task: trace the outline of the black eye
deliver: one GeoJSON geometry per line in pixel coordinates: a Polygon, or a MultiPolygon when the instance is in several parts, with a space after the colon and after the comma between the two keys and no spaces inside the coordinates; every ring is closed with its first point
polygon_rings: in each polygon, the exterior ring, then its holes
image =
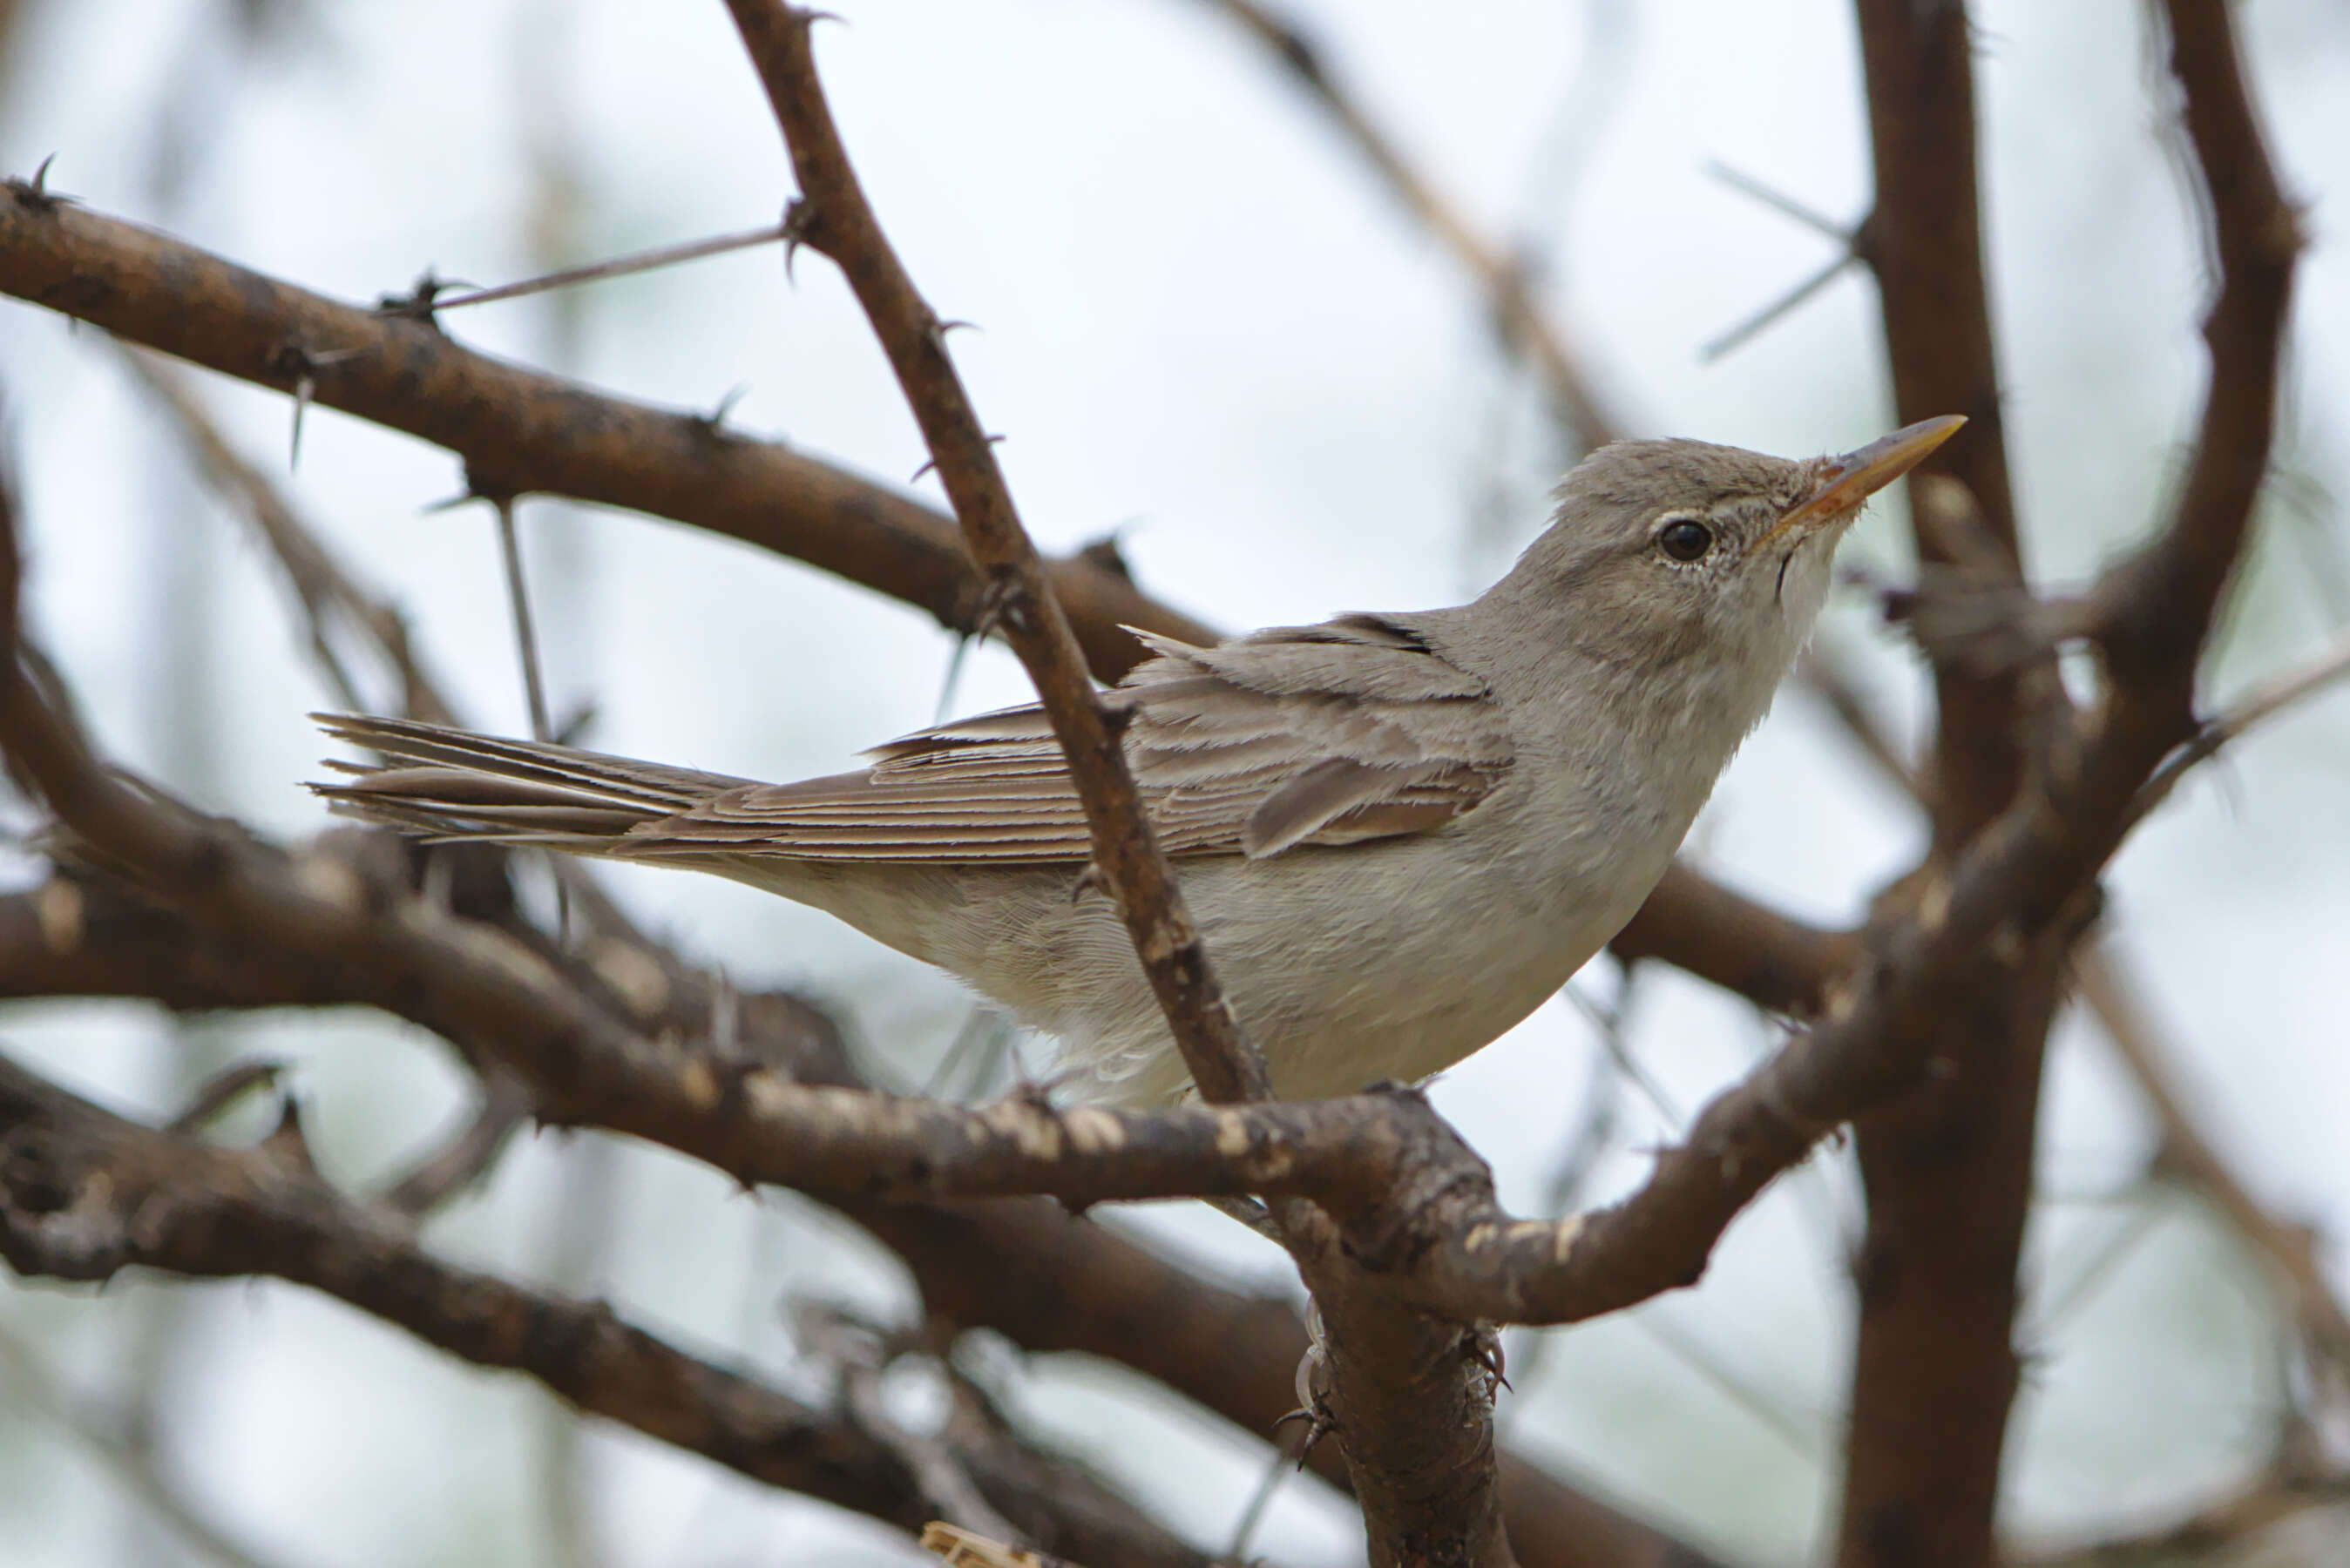
{"type": "Polygon", "coordinates": [[[1713,545],[1714,535],[1705,524],[1684,518],[1669,522],[1656,534],[1657,543],[1667,556],[1679,562],[1692,563],[1703,557],[1713,545]]]}

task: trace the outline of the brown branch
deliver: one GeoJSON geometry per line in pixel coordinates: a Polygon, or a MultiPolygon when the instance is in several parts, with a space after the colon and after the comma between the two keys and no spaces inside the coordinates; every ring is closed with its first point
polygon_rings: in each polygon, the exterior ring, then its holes
{"type": "MultiPolygon", "coordinates": [[[[210,369],[282,391],[311,379],[314,401],[419,437],[460,455],[483,491],[557,495],[664,516],[790,556],[910,603],[961,633],[981,628],[984,591],[951,522],[915,501],[777,444],[743,438],[704,417],[655,410],[470,351],[407,312],[361,310],[242,268],[158,233],[58,202],[14,179],[0,186],[0,290],[210,369]]],[[[1202,624],[1147,598],[1125,577],[1080,556],[1045,567],[1097,673],[1114,680],[1143,656],[1123,622],[1196,642],[1215,640],[1202,624]]]]}
{"type": "MultiPolygon", "coordinates": [[[[21,1276],[102,1282],[132,1265],[207,1279],[269,1275],[329,1293],[470,1363],[525,1372],[584,1413],[608,1417],[759,1480],[918,1531],[930,1515],[919,1484],[899,1456],[857,1426],[684,1353],[618,1318],[608,1305],[537,1292],[445,1263],[419,1247],[406,1223],[352,1203],[324,1183],[285,1130],[255,1149],[220,1149],[118,1118],[0,1058],[0,1252],[21,1276]]],[[[1203,1567],[1205,1561],[1075,1469],[988,1447],[956,1450],[954,1459],[985,1490],[1019,1483],[993,1505],[1042,1523],[1052,1544],[1095,1561],[1203,1567]]]]}
{"type": "MultiPolygon", "coordinates": [[[[994,1328],[1032,1352],[1082,1352],[1128,1365],[1262,1438],[1294,1404],[1294,1371],[1306,1346],[1303,1329],[1287,1302],[1235,1294],[1165,1262],[1101,1226],[1074,1222],[1060,1206],[1045,1201],[951,1205],[836,1198],[835,1205],[907,1260],[931,1314],[962,1325],[994,1328]]],[[[33,891],[0,898],[0,997],[101,995],[148,998],[182,1010],[387,1003],[385,990],[348,965],[321,963],[286,953],[241,924],[192,921],[172,909],[127,896],[109,881],[57,877],[33,891]]],[[[1505,1452],[1501,1459],[1502,1489],[1513,1542],[1526,1568],[1711,1568],[1704,1556],[1505,1452]]],[[[740,999],[739,1041],[754,1055],[782,1043],[797,1063],[793,1076],[816,1078],[793,999],[753,993],[740,999]]],[[[604,959],[612,974],[638,976],[614,989],[642,1000],[666,991],[669,1012],[659,1027],[702,1033],[707,1013],[681,982],[663,982],[650,954],[604,959]]],[[[374,887],[359,836],[340,835],[304,850],[301,859],[351,857],[350,873],[374,887]]],[[[1307,1462],[1336,1485],[1349,1484],[1336,1445],[1321,1445],[1307,1462]]],[[[454,1158],[454,1148],[437,1152],[427,1168],[454,1158]]]]}
{"type": "MultiPolygon", "coordinates": [[[[2190,735],[2194,670],[2268,462],[2283,317],[2297,232],[2262,151],[2223,0],[2178,0],[2168,7],[2189,131],[2210,189],[2224,285],[2207,327],[2214,367],[2200,445],[2174,519],[2151,545],[2101,581],[2090,600],[2109,680],[2104,702],[2050,751],[2042,775],[1986,829],[1975,831],[2013,793],[2015,686],[1944,668],[1936,794],[1938,850],[1946,857],[1973,834],[1947,878],[1930,866],[1904,893],[1943,938],[1964,931],[1992,958],[1974,987],[1948,991],[1946,1017],[1910,1020],[1950,1068],[1933,1093],[1861,1125],[1858,1144],[1871,1206],[1839,1561],[1846,1564],[1976,1564],[1989,1558],[2000,1451],[2017,1372],[2011,1344],[2015,1259],[2028,1193],[2041,1050],[2064,931],[2131,822],[2130,802],[2168,752],[2190,735]]],[[[1983,298],[1975,199],[1968,21],[1962,6],[1859,0],[1879,185],[1875,240],[1898,392],[1981,417],[1947,450],[1993,538],[2012,546],[2012,509],[1997,440],[1996,379],[1983,298]]]]}
{"type": "Polygon", "coordinates": [[[869,320],[916,419],[987,588],[988,611],[1026,668],[1064,750],[1091,831],[1094,866],[1115,899],[1193,1080],[1210,1103],[1267,1099],[1272,1095],[1263,1063],[1231,1012],[1136,789],[1118,733],[1093,691],[1081,651],[1009,495],[993,448],[944,347],[946,327],[918,292],[877,222],[842,145],[816,71],[809,37],[816,17],[775,0],[729,0],[729,7],[783,131],[800,191],[787,224],[795,238],[838,265],[869,320]]]}
{"type": "Polygon", "coordinates": [[[496,1164],[504,1149],[530,1118],[531,1106],[528,1088],[510,1075],[496,1073],[484,1081],[479,1104],[460,1127],[439,1147],[387,1187],[380,1201],[389,1211],[414,1220],[424,1217],[477,1185],[496,1164]]]}
{"type": "Polygon", "coordinates": [[[2203,326],[2212,367],[2192,461],[2168,530],[2124,568],[2108,575],[2093,597],[2102,649],[2116,680],[2147,708],[2147,722],[2178,727],[2180,740],[2190,722],[2193,677],[2209,625],[2234,569],[2272,461],[2280,362],[2294,265],[2303,241],[2299,220],[2274,171],[2244,75],[2230,8],[2223,0],[2163,0],[2171,72],[2181,90],[2184,130],[2208,212],[2220,287],[2203,326]]]}
{"type": "MultiPolygon", "coordinates": [[[[2262,1206],[2213,1143],[2175,1081],[2166,1048],[2144,1005],[2145,987],[2128,979],[2113,947],[2095,941],[2075,953],[2072,966],[2074,996],[2090,1011],[2147,1100],[2162,1137],[2156,1161],[2160,1172],[2203,1193],[2244,1239],[2277,1270],[2293,1296],[2303,1330],[2334,1356],[2350,1365],[2350,1315],[2334,1294],[2317,1259],[2318,1238],[2310,1227],[2276,1218],[2262,1206]]],[[[2130,815],[2141,819],[2185,774],[2249,729],[2350,673],[2350,638],[2342,638],[2312,659],[2262,684],[2244,700],[2198,726],[2195,739],[2170,754],[2133,800],[2130,815]]],[[[1917,784],[1844,664],[1815,648],[1807,656],[1798,673],[1823,699],[1884,777],[1916,799],[1917,784]]]]}
{"type": "Polygon", "coordinates": [[[1504,351],[1532,366],[1541,379],[1555,418],[1574,444],[1588,451],[1620,438],[1625,427],[1596,389],[1556,320],[1543,308],[1525,267],[1501,246],[1485,238],[1422,171],[1415,167],[1371,113],[1331,75],[1320,49],[1297,24],[1253,0],[1211,0],[1214,7],[1260,43],[1296,85],[1321,107],[1335,130],[1365,159],[1394,196],[1468,275],[1484,301],[1504,351]]]}
{"type": "MultiPolygon", "coordinates": [[[[1118,734],[1087,681],[1072,636],[1042,576],[985,435],[944,349],[944,327],[913,286],[867,204],[826,103],[810,47],[814,16],[775,0],[728,0],[785,139],[801,193],[791,213],[794,234],[839,265],[868,316],[920,427],[1013,647],[1028,670],[1068,762],[1091,832],[1094,870],[1108,885],[1192,1079],[1211,1105],[1268,1101],[1272,1092],[1263,1062],[1226,1002],[1135,786],[1118,734]]],[[[1305,1206],[1275,1204],[1277,1227],[1315,1294],[1326,1326],[1330,1393],[1376,1564],[1441,1561],[1507,1568],[1514,1562],[1503,1532],[1493,1447],[1492,1380],[1481,1376],[1460,1325],[1399,1309],[1366,1290],[1362,1268],[1339,1251],[1324,1216],[1305,1206]]],[[[1385,1178],[1412,1168],[1429,1148],[1491,1201],[1490,1173],[1414,1096],[1423,1126],[1389,1122],[1404,1137],[1377,1152],[1380,1167],[1343,1196],[1358,1210],[1364,1198],[1416,1205],[1419,1193],[1385,1178]]]]}
{"type": "MultiPolygon", "coordinates": [[[[1855,1143],[1867,1196],[1868,1227],[1856,1272],[1859,1300],[1838,1557],[1842,1568],[1972,1568],[1991,1559],[1998,1470],[2018,1371],[2012,1345],[2017,1262],[2030,1199],[2034,1129],[2046,1031],[2059,994],[2063,946],[2039,938],[2055,919],[2051,909],[2014,931],[2007,960],[1944,992],[1944,1006],[1902,1018],[1901,1054],[1943,1064],[1940,1082],[1861,1121],[1855,1143]]],[[[1924,6],[1908,0],[1856,0],[1876,178],[1865,255],[1877,280],[1896,409],[1966,414],[1970,425],[1924,466],[1962,483],[1977,532],[2020,581],[2021,563],[1983,256],[1970,16],[1962,0],[1924,6]]],[[[1936,662],[1937,729],[1923,792],[1930,806],[1934,859],[1886,899],[1888,909],[1943,896],[1945,867],[2011,804],[2021,775],[2017,679],[1936,662]]],[[[1924,566],[1959,566],[1962,544],[1913,505],[1913,533],[1924,566]]],[[[1912,478],[1913,499],[1929,493],[1923,472],[1912,478]]]]}
{"type": "MultiPolygon", "coordinates": [[[[2012,559],[2020,557],[1985,274],[1976,169],[1976,124],[1968,14],[1960,2],[1921,7],[1906,0],[1856,0],[1877,183],[1867,258],[1877,278],[1898,420],[1902,422],[1950,411],[1967,416],[1968,427],[1919,467],[1918,477],[1946,472],[1966,484],[1990,535],[2012,559]]],[[[2018,762],[2009,738],[2012,695],[2007,680],[1979,678],[1955,669],[1937,670],[1937,846],[1947,852],[1991,818],[2013,794],[2018,762]]],[[[1917,540],[1922,560],[1954,565],[1946,542],[1919,528],[1917,540]]]]}
{"type": "Polygon", "coordinates": [[[1644,906],[1607,946],[1618,959],[1627,962],[1651,958],[1662,960],[1750,1001],[1765,1011],[1807,1016],[1823,1010],[1831,986],[1863,959],[1860,933],[1810,927],[1708,880],[1683,862],[1671,865],[1644,906]]]}
{"type": "Polygon", "coordinates": [[[2188,773],[2217,754],[2253,727],[2350,677],[2350,634],[2339,636],[2311,659],[2272,678],[2219,714],[2199,722],[2192,738],[2170,755],[2144,785],[2131,808],[2134,817],[2143,817],[2162,803],[2188,773]]]}

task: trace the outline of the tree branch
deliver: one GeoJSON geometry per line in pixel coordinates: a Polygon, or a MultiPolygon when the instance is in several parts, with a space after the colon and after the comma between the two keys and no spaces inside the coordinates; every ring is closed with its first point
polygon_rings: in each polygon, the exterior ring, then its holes
{"type": "MultiPolygon", "coordinates": [[[[404,309],[360,310],[237,266],[151,230],[104,217],[12,180],[0,186],[0,290],[210,369],[284,391],[307,376],[315,383],[311,400],[424,439],[463,458],[470,478],[483,492],[553,494],[664,516],[790,556],[914,605],[960,633],[981,629],[985,593],[951,522],[917,502],[779,445],[738,436],[707,417],[657,410],[468,350],[404,309]]],[[[1215,640],[1203,625],[1147,598],[1119,574],[1079,556],[1045,567],[1098,675],[1114,680],[1143,657],[1123,622],[1195,642],[1215,640]]]]}
{"type": "MultiPolygon", "coordinates": [[[[1907,1017],[1903,1053],[1941,1064],[1941,1081],[1859,1123],[1855,1142],[1868,1199],[1868,1228],[1856,1271],[1859,1299],[1838,1562],[1845,1568],[1972,1568],[1991,1559],[1998,1471],[2018,1370],[2012,1345],[2017,1265],[2029,1198],[2043,1044],[2059,992],[2064,946],[2038,939],[2046,922],[2019,926],[2006,960],[1947,992],[1943,1008],[1907,1017]]],[[[1923,466],[1960,483],[1973,531],[2020,583],[2021,561],[1983,255],[1970,15],[1962,1],[1856,0],[1877,182],[1865,254],[1877,280],[1897,414],[1964,413],[1969,426],[1923,466]]],[[[2017,676],[1936,662],[1937,727],[1925,793],[1930,807],[1933,859],[1884,901],[1891,907],[1942,896],[1942,869],[2014,800],[2022,768],[2017,676]]],[[[1924,472],[1911,479],[1913,535],[1925,566],[1960,565],[1966,542],[1934,525],[1924,472]]]]}
{"type": "Polygon", "coordinates": [[[1286,75],[1321,108],[1334,129],[1366,161],[1419,224],[1443,247],[1470,277],[1487,307],[1497,337],[1508,354],[1529,364],[1538,375],[1556,421],[1574,445],[1589,452],[1626,434],[1623,424],[1594,385],[1555,318],[1544,310],[1525,265],[1476,231],[1456,204],[1414,165],[1370,112],[1332,76],[1318,47],[1298,25],[1255,0],[1211,0],[1213,6],[1262,45],[1286,75]]]}
{"type": "MultiPolygon", "coordinates": [[[[194,1277],[274,1276],[333,1295],[470,1363],[525,1372],[582,1412],[615,1420],[770,1484],[807,1494],[917,1532],[931,1515],[918,1479],[889,1445],[859,1426],[686,1354],[618,1318],[608,1306],[531,1290],[445,1263],[419,1247],[407,1223],[354,1204],[329,1188],[304,1158],[293,1121],[255,1149],[220,1149],[119,1118],[0,1058],[0,1252],[21,1276],[102,1282],[134,1265],[194,1277]]],[[[1072,1467],[988,1446],[956,1449],[953,1457],[1000,1508],[1055,1548],[1095,1562],[1205,1568],[1206,1561],[1072,1467]]]]}
{"type": "Polygon", "coordinates": [[[816,17],[775,0],[729,0],[729,6],[783,132],[800,189],[786,224],[795,241],[824,254],[840,267],[874,329],[923,435],[986,588],[987,618],[998,625],[1027,670],[1065,753],[1092,834],[1093,863],[1115,900],[1192,1078],[1210,1103],[1267,1099],[1272,1095],[1263,1063],[1229,1008],[1132,779],[1118,728],[1094,693],[1083,656],[1017,514],[986,435],[943,346],[947,328],[918,292],[872,213],[838,136],[816,71],[808,36],[816,17]]]}

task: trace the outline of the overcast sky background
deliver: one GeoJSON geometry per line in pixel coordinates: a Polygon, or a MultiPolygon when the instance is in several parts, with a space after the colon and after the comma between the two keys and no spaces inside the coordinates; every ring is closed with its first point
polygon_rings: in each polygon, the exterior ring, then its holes
{"type": "MultiPolygon", "coordinates": [[[[1483,586],[1538,527],[1557,457],[1459,275],[1250,42],[1193,0],[839,1],[818,53],[847,142],[887,227],[939,312],[979,324],[952,343],[1039,545],[1062,551],[1114,532],[1149,590],[1230,628],[1454,601],[1483,586]]],[[[356,301],[403,287],[424,267],[485,284],[531,273],[532,144],[559,148],[579,181],[577,253],[596,256],[771,221],[788,190],[780,141],[721,6],[623,0],[276,0],[256,41],[223,4],[31,0],[0,69],[0,168],[21,175],[55,151],[52,186],[277,275],[356,301]]],[[[1636,428],[1797,454],[1850,447],[1890,424],[1872,288],[1856,275],[1717,364],[1700,347],[1835,254],[1832,243],[1713,179],[1718,159],[1843,222],[1865,210],[1870,170],[1847,8],[1679,0],[1462,4],[1301,4],[1333,67],[1477,223],[1548,257],[1548,299],[1636,428]]],[[[2075,582],[2155,517],[2193,428],[2204,275],[2137,5],[1996,0],[1978,6],[1988,227],[2021,514],[2039,581],[2075,582]]],[[[518,1381],[467,1371],[333,1303],[270,1284],[166,1293],[129,1282],[99,1298],[0,1285],[0,1324],[95,1398],[147,1368],[162,1380],[167,1463],[224,1525],[276,1560],[328,1565],[546,1562],[547,1405],[518,1381]]],[[[33,542],[32,618],[116,753],[183,793],[284,836],[317,830],[317,684],[259,547],[194,487],[171,435],[99,336],[13,302],[0,311],[0,393],[33,542]]],[[[2350,693],[2298,711],[2185,788],[2115,867],[2110,926],[2226,1147],[2280,1211],[2338,1227],[2347,1219],[2350,693]]],[[[2019,1527],[2064,1536],[2189,1509],[2259,1462],[2278,1374],[2270,1303],[2228,1239],[2176,1198],[2094,1292],[2042,1316],[2138,1208],[2082,1201],[2126,1186],[2149,1148],[2138,1106],[2090,1030],[2066,1023],[2053,1063],[2026,1344],[2033,1356],[2009,1477],[2019,1527]]],[[[1850,1305],[1835,1248],[1858,1211],[1846,1157],[1825,1155],[1739,1222],[1700,1289],[1513,1351],[1510,1438],[1744,1563],[1802,1562],[1830,1523],[1850,1305]]],[[[524,513],[558,711],[592,696],[598,747],[761,777],[837,771],[857,749],[931,721],[952,649],[922,616],[796,566],[656,521],[528,503],[524,513]]],[[[903,1281],[855,1234],[794,1199],[746,1199],[680,1160],[545,1137],[431,1232],[448,1254],[532,1278],[556,1273],[560,1214],[610,1210],[586,1282],[644,1321],[813,1393],[774,1305],[787,1292],[905,1311],[903,1281]]],[[[878,349],[829,265],[758,251],[583,291],[569,347],[543,302],[452,316],[456,336],[645,400],[706,410],[740,387],[733,423],[901,484],[923,456],[878,349]]],[[[2223,692],[2304,656],[2350,618],[2350,535],[2340,520],[2350,300],[2336,192],[2350,188],[2350,20],[2329,0],[2263,0],[2241,9],[2281,160],[2318,241],[2302,272],[2281,483],[2218,666],[2223,692]]],[[[47,1007],[0,1019],[8,1053],[133,1111],[172,1106],[192,1052],[289,1057],[331,1174],[358,1184],[400,1165],[461,1109],[460,1081],[415,1032],[361,1016],[286,1016],[181,1035],[140,1008],[47,1007]]],[[[487,514],[422,510],[462,487],[446,454],[327,411],[311,414],[290,491],[339,548],[411,612],[421,645],[486,727],[526,724],[487,514]]],[[[1849,922],[1921,846],[1918,826],[1812,705],[1792,694],[1733,766],[1694,838],[1709,869],[1808,919],[1849,922]]],[[[965,1016],[954,985],[809,913],[731,885],[641,870],[608,881],[651,926],[751,985],[805,985],[917,1080],[965,1016]]],[[[600,1428],[585,1443],[591,1530],[614,1564],[924,1562],[889,1533],[600,1428]]],[[[1220,1545],[1263,1451],[1094,1366],[1004,1358],[995,1372],[1038,1428],[1082,1448],[1198,1540],[1220,1545]]],[[[1438,1104],[1496,1164],[1506,1199],[1538,1209],[1592,1076],[1594,1031],[1561,1001],[1438,1085],[1438,1104]]],[[[0,1532],[10,1563],[190,1562],[87,1456],[21,1400],[0,1405],[0,1532]]],[[[1669,1109],[1633,1094],[1587,1199],[1636,1182],[1651,1146],[1770,1043],[1752,1012],[1687,980],[1641,980],[1630,1044],[1669,1109]]],[[[1284,1490],[1257,1545],[1282,1563],[1338,1563],[1357,1548],[1343,1505],[1306,1480],[1284,1490]]],[[[1215,1217],[1172,1206],[1109,1219],[1274,1289],[1286,1264],[1215,1217]]],[[[1918,712],[1918,670],[1853,593],[1828,626],[1894,711],[1918,712]]],[[[206,396],[246,449],[285,472],[285,400],[210,378],[206,396]]],[[[1017,665],[990,650],[969,659],[952,702],[968,711],[1024,698],[1017,665]]],[[[1863,523],[1849,556],[1902,571],[1898,504],[1863,523]]]]}

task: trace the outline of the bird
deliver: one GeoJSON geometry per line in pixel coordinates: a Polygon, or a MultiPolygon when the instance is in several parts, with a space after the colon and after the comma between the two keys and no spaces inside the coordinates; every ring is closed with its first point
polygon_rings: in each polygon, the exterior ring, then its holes
{"type": "MultiPolygon", "coordinates": [[[[1730,759],[1765,714],[1829,593],[1834,553],[1864,503],[1957,433],[1962,416],[1918,422],[1841,455],[1792,460],[1687,439],[1622,441],[1595,451],[1565,477],[1549,524],[1492,588],[1464,606],[1410,613],[1353,613],[1201,647],[1137,629],[1150,655],[1099,699],[1116,712],[1138,788],[1238,1020],[1262,1051],[1275,1097],[1311,1100],[1440,1074],[1527,1018],[1628,921],[1660,878],[1730,759]]],[[[942,724],[873,748],[863,769],[782,785],[385,716],[315,715],[328,733],[380,759],[328,763],[343,777],[311,786],[337,810],[435,841],[488,841],[715,873],[826,911],[888,946],[946,971],[1060,1047],[1055,1089],[1073,1102],[1142,1106],[1179,1103],[1196,1093],[1115,908],[1088,891],[1089,833],[1064,757],[1042,708],[1028,704],[942,724]]]]}

